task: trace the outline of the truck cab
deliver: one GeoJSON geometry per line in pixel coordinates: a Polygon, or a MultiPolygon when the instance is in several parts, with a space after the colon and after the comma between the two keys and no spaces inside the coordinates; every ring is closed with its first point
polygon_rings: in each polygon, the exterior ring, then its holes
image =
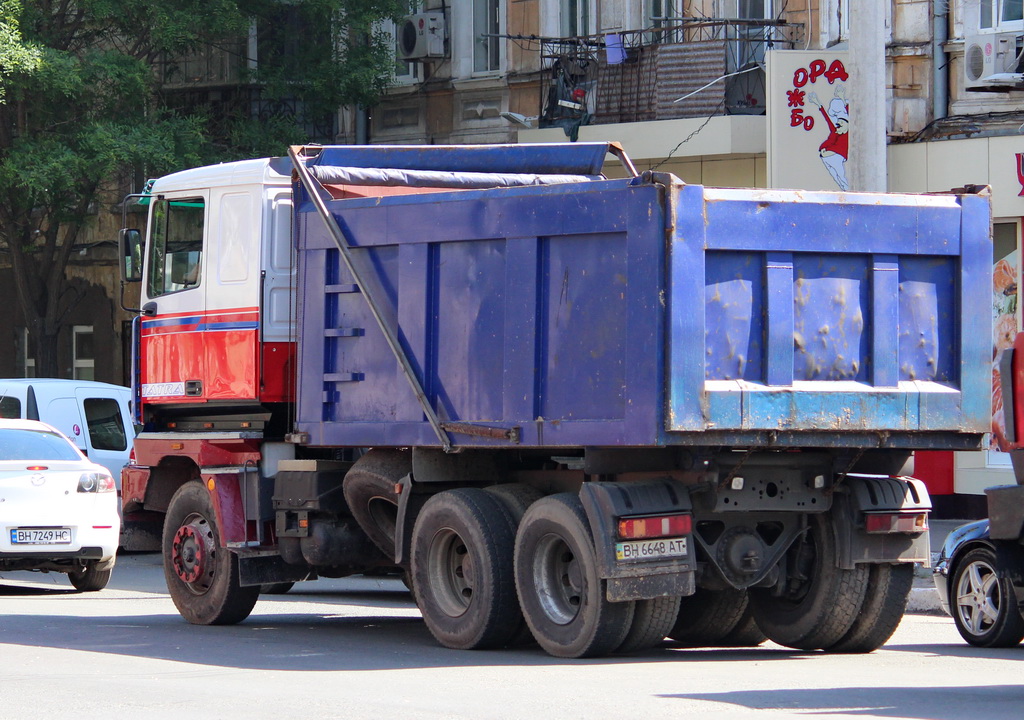
{"type": "Polygon", "coordinates": [[[142,203],[149,206],[145,272],[141,286],[142,315],[138,330],[138,389],[143,421],[149,428],[175,422],[211,421],[230,406],[232,415],[241,407],[285,401],[291,393],[285,378],[293,353],[289,335],[293,320],[294,262],[289,240],[291,229],[291,195],[289,167],[273,160],[257,160],[185,171],[156,182],[142,203]]]}

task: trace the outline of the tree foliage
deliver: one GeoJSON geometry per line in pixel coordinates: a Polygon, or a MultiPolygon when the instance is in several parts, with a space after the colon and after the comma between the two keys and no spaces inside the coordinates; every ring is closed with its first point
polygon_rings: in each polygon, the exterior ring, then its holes
{"type": "Polygon", "coordinates": [[[381,19],[398,17],[407,3],[402,0],[180,0],[168,4],[137,0],[0,0],[0,252],[6,251],[12,268],[18,301],[32,336],[38,374],[57,376],[56,339],[65,315],[77,300],[64,275],[72,250],[103,188],[114,189],[133,169],[156,175],[213,160],[233,159],[281,151],[285,142],[308,142],[309,117],[329,117],[340,105],[372,105],[392,77],[393,59],[387,36],[374,29],[381,19]],[[243,67],[240,77],[249,94],[230,108],[219,107],[161,88],[159,68],[172,58],[223,55],[225,47],[247,56],[227,59],[243,67]],[[255,26],[262,57],[251,63],[246,40],[255,26]],[[271,116],[252,117],[254,102],[271,109],[271,116]]]}

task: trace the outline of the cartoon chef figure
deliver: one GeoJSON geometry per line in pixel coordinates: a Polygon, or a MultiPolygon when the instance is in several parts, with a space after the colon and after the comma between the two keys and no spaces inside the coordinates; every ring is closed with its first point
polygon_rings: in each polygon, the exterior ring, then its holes
{"type": "Polygon", "coordinates": [[[845,165],[848,158],[849,138],[849,105],[841,94],[841,87],[837,87],[835,96],[829,103],[827,109],[821,104],[815,92],[808,93],[808,101],[817,106],[829,127],[829,134],[819,147],[819,156],[826,168],[840,188],[844,191],[850,189],[846,175],[845,165]]]}

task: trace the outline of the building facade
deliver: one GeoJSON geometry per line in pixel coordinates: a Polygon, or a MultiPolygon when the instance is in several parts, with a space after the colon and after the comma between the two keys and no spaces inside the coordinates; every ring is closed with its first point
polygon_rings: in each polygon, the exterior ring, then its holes
{"type": "MultiPolygon", "coordinates": [[[[674,173],[686,182],[737,187],[803,187],[842,190],[848,158],[849,102],[845,89],[851,32],[857,32],[851,0],[425,0],[401,22],[389,27],[396,46],[395,85],[376,107],[362,111],[342,108],[334,118],[310,128],[311,138],[342,143],[448,144],[603,140],[621,142],[639,170],[655,169],[674,173]]],[[[1019,73],[1024,42],[1024,14],[1020,0],[886,0],[885,5],[885,118],[889,191],[932,192],[970,184],[991,185],[994,219],[993,360],[1021,326],[1016,294],[1019,285],[1021,219],[1024,213],[1024,77],[1019,73]]],[[[87,372],[86,331],[91,326],[95,378],[127,383],[125,315],[119,308],[118,287],[110,268],[103,269],[104,241],[114,238],[114,226],[98,219],[93,239],[73,269],[88,291],[64,342],[68,373],[87,372]]],[[[991,451],[959,455],[920,454],[916,473],[928,480],[942,514],[966,517],[984,513],[983,488],[1013,481],[1005,454],[991,451]]],[[[198,98],[248,103],[239,69],[209,54],[160,67],[162,81],[186,103],[198,98]]],[[[17,349],[24,330],[13,316],[0,318],[0,333],[10,338],[14,354],[0,360],[0,375],[31,373],[31,360],[17,349]]],[[[256,64],[266,39],[256,28],[232,56],[256,64]]],[[[1000,432],[1000,400],[995,376],[994,432],[1000,432]]],[[[0,303],[11,286],[0,281],[0,303]]],[[[252,112],[281,111],[255,105],[252,112]]],[[[624,172],[611,161],[609,174],[624,172]]]]}

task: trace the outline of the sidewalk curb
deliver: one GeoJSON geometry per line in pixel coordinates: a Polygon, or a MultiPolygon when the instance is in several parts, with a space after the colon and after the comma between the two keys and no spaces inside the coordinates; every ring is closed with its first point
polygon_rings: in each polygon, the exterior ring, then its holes
{"type": "Polygon", "coordinates": [[[912,614],[943,614],[937,591],[934,587],[913,587],[909,595],[905,613],[912,614]]]}

